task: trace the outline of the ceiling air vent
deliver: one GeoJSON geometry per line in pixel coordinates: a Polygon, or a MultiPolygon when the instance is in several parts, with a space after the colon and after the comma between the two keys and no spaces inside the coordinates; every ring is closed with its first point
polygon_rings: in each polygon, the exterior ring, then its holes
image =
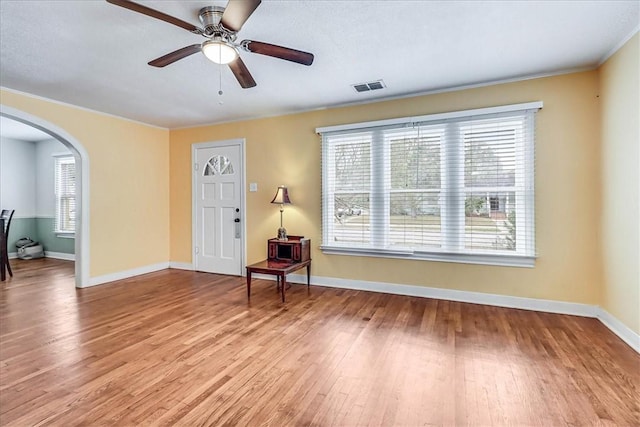
{"type": "Polygon", "coordinates": [[[379,80],[371,82],[357,84],[353,84],[352,86],[356,91],[357,92],[364,92],[382,89],[386,87],[383,81],[382,80],[379,80]]]}

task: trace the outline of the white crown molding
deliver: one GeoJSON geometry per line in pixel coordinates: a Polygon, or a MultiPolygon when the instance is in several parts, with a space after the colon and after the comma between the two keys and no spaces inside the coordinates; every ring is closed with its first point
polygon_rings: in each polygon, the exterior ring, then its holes
{"type": "Polygon", "coordinates": [[[470,116],[476,116],[528,110],[539,110],[543,108],[543,101],[533,101],[531,102],[521,103],[455,111],[449,112],[435,113],[426,115],[395,118],[331,126],[315,128],[315,132],[318,134],[328,133],[341,131],[358,130],[365,128],[379,127],[393,125],[405,125],[408,123],[416,123],[438,121],[452,119],[468,118],[470,116]]]}
{"type": "Polygon", "coordinates": [[[314,108],[291,111],[283,111],[271,114],[260,115],[230,120],[171,128],[171,130],[180,130],[197,128],[264,119],[284,116],[288,116],[312,112],[319,111],[371,104],[402,99],[407,99],[429,95],[451,92],[454,92],[484,87],[518,82],[556,76],[595,70],[597,65],[592,66],[573,68],[553,72],[534,74],[496,80],[483,81],[464,85],[446,87],[423,91],[400,94],[392,96],[375,98],[369,98],[365,100],[353,101],[314,108]]]}
{"type": "Polygon", "coordinates": [[[168,128],[163,127],[80,106],[1,86],[0,89],[22,95],[56,104],[123,120],[163,130],[179,130],[196,128],[263,119],[311,112],[337,108],[341,108],[416,97],[478,88],[563,75],[593,70],[598,68],[616,52],[640,30],[638,25],[631,33],[624,38],[602,57],[600,61],[592,66],[569,68],[553,72],[532,74],[494,80],[480,81],[464,85],[450,86],[428,90],[395,95],[386,97],[370,98],[358,101],[353,101],[325,106],[300,110],[290,110],[229,120],[168,128]]]}
{"type": "Polygon", "coordinates": [[[77,109],[83,111],[97,114],[103,116],[124,120],[133,123],[163,130],[168,130],[170,129],[151,124],[112,114],[103,112],[80,106],[33,94],[9,88],[4,86],[0,86],[0,90],[2,90],[16,94],[47,102],[66,107],[77,109]]]}
{"type": "Polygon", "coordinates": [[[638,25],[625,37],[621,40],[609,51],[602,57],[598,63],[598,68],[603,64],[612,56],[626,44],[633,36],[640,31],[640,25],[638,25]]]}

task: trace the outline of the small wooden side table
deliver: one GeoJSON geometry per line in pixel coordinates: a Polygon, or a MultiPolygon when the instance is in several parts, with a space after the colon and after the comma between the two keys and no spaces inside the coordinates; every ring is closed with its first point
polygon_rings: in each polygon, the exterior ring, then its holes
{"type": "Polygon", "coordinates": [[[251,289],[251,285],[252,273],[257,273],[273,275],[277,276],[277,280],[280,285],[281,290],[282,302],[285,302],[286,279],[286,275],[305,267],[307,268],[307,286],[310,287],[310,277],[311,261],[310,259],[299,262],[293,262],[267,259],[246,267],[247,277],[247,288],[248,298],[250,301],[251,289]]]}

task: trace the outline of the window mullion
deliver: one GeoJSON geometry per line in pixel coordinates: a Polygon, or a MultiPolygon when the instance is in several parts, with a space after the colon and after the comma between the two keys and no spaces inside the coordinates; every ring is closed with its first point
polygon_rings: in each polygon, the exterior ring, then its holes
{"type": "Polygon", "coordinates": [[[388,246],[389,238],[389,215],[390,193],[389,148],[382,131],[378,130],[372,133],[371,152],[371,187],[370,191],[371,205],[371,242],[373,247],[378,248],[384,248],[388,246]]]}
{"type": "Polygon", "coordinates": [[[453,122],[446,125],[444,142],[441,146],[442,167],[441,171],[442,191],[442,212],[441,216],[443,239],[443,250],[453,252],[460,252],[464,247],[464,228],[465,224],[464,209],[464,194],[462,189],[464,182],[464,151],[458,123],[453,122]]]}

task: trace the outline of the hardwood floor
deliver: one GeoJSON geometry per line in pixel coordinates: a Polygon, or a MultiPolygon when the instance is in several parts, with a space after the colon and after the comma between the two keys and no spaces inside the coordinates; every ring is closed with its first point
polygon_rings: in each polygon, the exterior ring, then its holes
{"type": "Polygon", "coordinates": [[[167,270],[78,291],[73,284],[73,263],[47,259],[30,261],[12,261],[15,276],[0,285],[0,426],[56,425],[217,425],[404,426],[439,425],[640,425],[640,356],[594,319],[358,291],[294,285],[287,293],[287,304],[282,304],[272,281],[254,280],[249,305],[243,278],[174,270],[167,270]]]}

